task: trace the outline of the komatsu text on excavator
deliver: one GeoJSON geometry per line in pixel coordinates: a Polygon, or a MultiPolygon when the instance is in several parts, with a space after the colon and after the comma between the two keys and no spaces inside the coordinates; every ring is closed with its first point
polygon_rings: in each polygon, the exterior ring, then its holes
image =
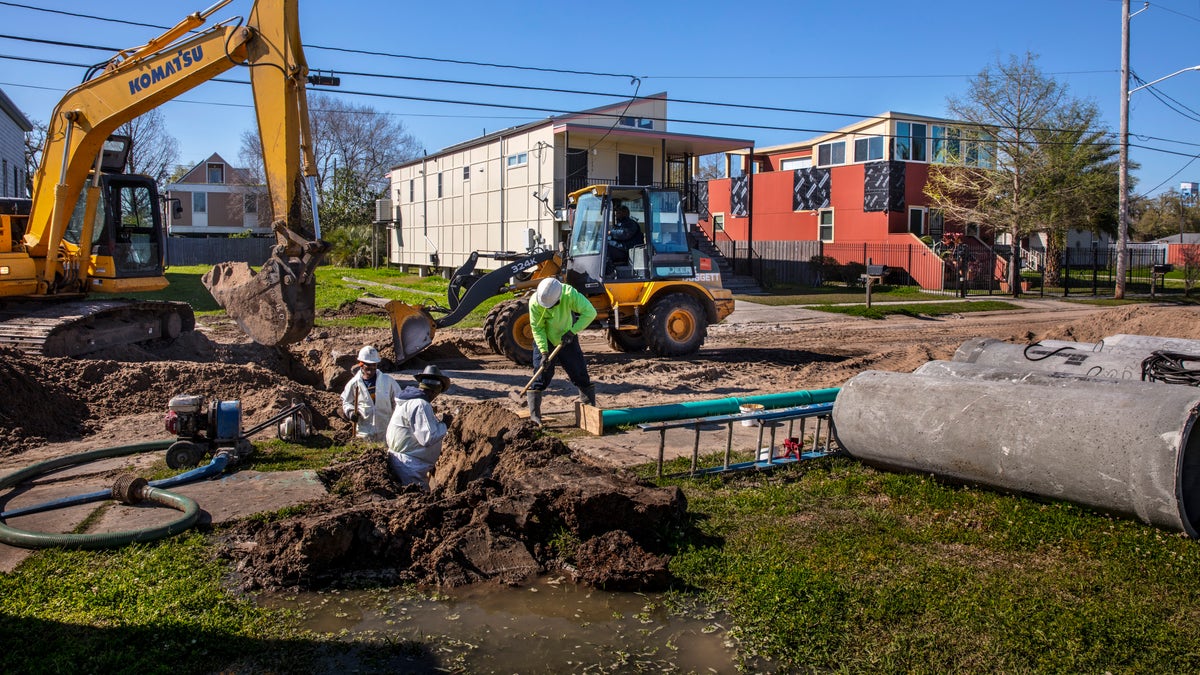
{"type": "Polygon", "coordinates": [[[223,0],[206,10],[194,13],[146,45],[119,52],[63,97],[48,121],[45,143],[33,183],[31,199],[0,199],[0,343],[51,356],[70,356],[161,337],[173,338],[194,327],[193,310],[185,303],[118,299],[118,295],[165,288],[166,239],[155,181],[147,177],[122,173],[130,139],[113,135],[122,124],[236,67],[247,65],[252,87],[277,245],[257,273],[244,263],[220,263],[205,275],[202,282],[242,329],[258,343],[277,346],[296,342],[308,334],[314,321],[314,270],[329,246],[321,240],[315,205],[315,171],[305,90],[308,74],[299,33],[297,0],[257,0],[245,21],[229,19],[199,32],[194,32],[231,0],[223,0]],[[305,186],[314,203],[311,235],[301,227],[301,191],[305,186]]]}

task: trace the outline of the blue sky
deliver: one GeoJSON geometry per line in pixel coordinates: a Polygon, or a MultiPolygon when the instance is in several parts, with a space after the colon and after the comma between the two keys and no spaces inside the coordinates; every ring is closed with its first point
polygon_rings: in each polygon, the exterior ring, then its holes
{"type": "MultiPolygon", "coordinates": [[[[396,117],[430,151],[562,110],[586,109],[632,95],[665,91],[674,98],[868,115],[888,110],[943,116],[947,95],[964,95],[968,78],[998,58],[1030,51],[1040,56],[1039,67],[1100,106],[1107,124],[1116,132],[1119,112],[1120,0],[1007,0],[1003,2],[870,0],[614,3],[513,2],[425,2],[301,0],[301,30],[310,68],[583,90],[597,95],[530,92],[485,87],[343,76],[341,90],[543,108],[543,112],[345,95],[396,117]],[[626,77],[549,73],[361,55],[314,48],[312,44],[426,57],[640,76],[640,89],[626,77]]],[[[1132,94],[1130,143],[1178,154],[1131,147],[1139,193],[1156,193],[1186,181],[1200,181],[1200,142],[1200,72],[1186,72],[1155,87],[1182,104],[1184,114],[1172,110],[1146,90],[1132,94]]],[[[211,4],[211,0],[165,0],[100,4],[63,0],[9,0],[0,6],[0,34],[122,48],[135,46],[158,34],[156,29],[45,13],[12,5],[25,5],[165,26],[211,4]]],[[[198,162],[215,151],[236,163],[241,132],[254,126],[248,86],[210,82],[163,107],[170,131],[181,143],[181,163],[198,162]]],[[[1200,0],[1163,0],[1132,19],[1132,71],[1148,81],[1200,63],[1200,0]]],[[[854,121],[846,117],[670,104],[671,118],[752,126],[670,124],[671,131],[750,139],[762,147],[804,139],[854,121]]],[[[44,121],[63,92],[81,80],[82,69],[0,59],[0,86],[29,117],[44,121]]],[[[0,38],[0,54],[82,63],[104,60],[104,52],[0,38]]],[[[219,19],[249,12],[250,0],[236,0],[213,17],[219,19]]],[[[225,77],[244,79],[246,74],[234,71],[225,77]]]]}

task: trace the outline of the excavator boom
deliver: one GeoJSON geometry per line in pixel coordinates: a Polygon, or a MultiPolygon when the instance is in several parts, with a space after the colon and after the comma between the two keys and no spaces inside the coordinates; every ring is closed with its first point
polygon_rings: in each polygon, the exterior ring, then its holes
{"type": "MultiPolygon", "coordinates": [[[[315,218],[310,232],[302,228],[300,195],[307,179],[311,188],[316,173],[309,130],[305,85],[308,71],[300,42],[297,0],[257,0],[244,24],[227,21],[195,33],[212,13],[229,3],[225,0],[202,12],[194,13],[143,46],[118,52],[106,65],[63,97],[51,116],[27,214],[0,214],[0,261],[6,270],[17,270],[0,283],[0,299],[22,300],[21,308],[53,300],[77,300],[90,293],[123,293],[165,288],[163,234],[154,182],[143,177],[118,175],[103,161],[112,148],[110,136],[123,124],[240,65],[249,67],[277,244],[258,273],[241,263],[221,263],[204,277],[205,286],[251,338],[266,345],[283,345],[302,339],[312,328],[315,300],[314,269],[327,250],[315,218]]],[[[39,325],[63,332],[39,310],[39,325]]],[[[79,304],[63,311],[79,321],[79,304]]],[[[20,316],[3,321],[10,326],[21,323],[20,316]]]]}

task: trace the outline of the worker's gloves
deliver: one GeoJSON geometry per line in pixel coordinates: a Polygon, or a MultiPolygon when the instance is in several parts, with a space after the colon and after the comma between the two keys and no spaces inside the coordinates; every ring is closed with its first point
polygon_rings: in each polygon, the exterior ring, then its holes
{"type": "Polygon", "coordinates": [[[561,344],[565,346],[569,345],[573,343],[577,342],[577,334],[569,331],[562,336],[561,340],[561,344]]]}
{"type": "Polygon", "coordinates": [[[357,423],[361,418],[361,414],[357,411],[353,411],[355,412],[350,413],[349,420],[352,422],[357,423]]]}

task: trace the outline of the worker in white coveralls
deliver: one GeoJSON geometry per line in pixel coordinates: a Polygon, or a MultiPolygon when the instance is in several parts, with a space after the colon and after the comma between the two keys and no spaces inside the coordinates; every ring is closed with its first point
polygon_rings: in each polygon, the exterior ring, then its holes
{"type": "Polygon", "coordinates": [[[391,418],[395,398],[401,393],[401,387],[392,376],[377,370],[382,357],[374,346],[367,345],[361,348],[357,356],[357,371],[346,385],[341,395],[343,412],[346,418],[355,423],[357,437],[374,442],[384,442],[388,422],[391,418]]]}
{"type": "Polygon", "coordinates": [[[439,419],[431,404],[434,399],[449,388],[451,380],[434,365],[429,365],[416,378],[420,395],[410,396],[411,387],[404,390],[405,395],[395,401],[395,408],[386,432],[389,465],[393,473],[404,484],[418,484],[428,489],[430,475],[441,453],[443,439],[447,432],[447,419],[439,419]]]}

